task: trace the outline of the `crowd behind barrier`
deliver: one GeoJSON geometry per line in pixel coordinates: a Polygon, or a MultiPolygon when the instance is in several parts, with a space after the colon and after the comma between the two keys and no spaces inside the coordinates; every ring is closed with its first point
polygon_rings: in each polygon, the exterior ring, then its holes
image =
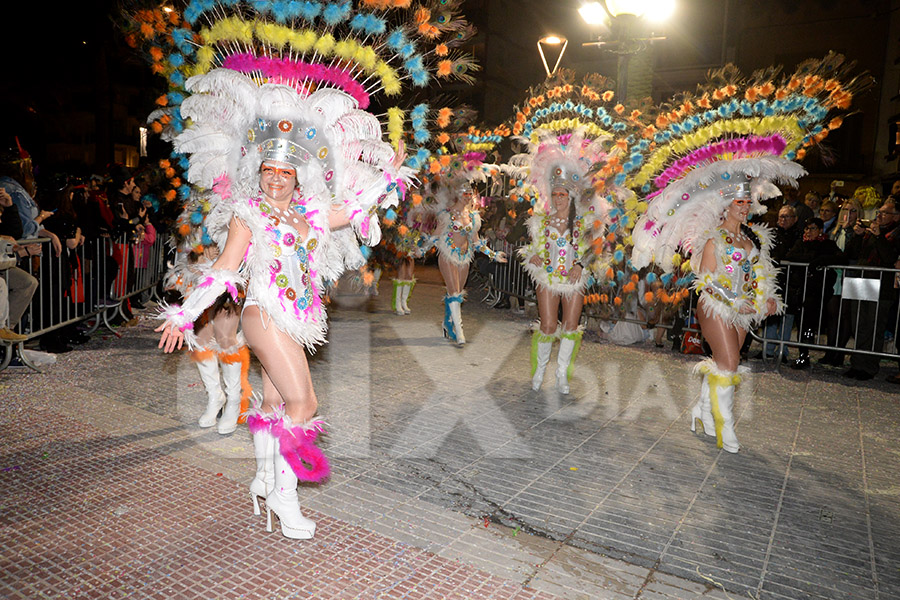
{"type": "MultiPolygon", "coordinates": [[[[900,270],[883,268],[840,265],[813,267],[805,263],[783,262],[786,297],[789,290],[798,290],[799,296],[791,298],[786,311],[793,319],[779,319],[775,327],[763,326],[749,333],[752,339],[771,351],[770,356],[780,365],[782,357],[787,355],[786,348],[808,347],[813,350],[873,355],[882,358],[897,359],[895,340],[900,329],[900,307],[895,299],[886,300],[880,288],[887,282],[896,287],[900,270]],[[871,338],[884,337],[883,349],[857,348],[855,342],[867,328],[871,338]],[[887,326],[884,331],[876,332],[877,320],[861,318],[862,314],[874,314],[887,311],[887,326]],[[816,332],[812,339],[803,339],[803,331],[816,332]]],[[[676,311],[661,311],[658,304],[650,305],[635,302],[634,310],[605,311],[602,305],[586,305],[584,314],[589,326],[597,325],[591,321],[628,322],[648,329],[661,328],[670,330],[678,340],[686,332],[699,332],[694,316],[697,295],[692,294],[676,311]]],[[[507,264],[499,264],[487,275],[488,303],[494,305],[504,294],[522,301],[534,301],[533,283],[518,260],[511,259],[507,264]]],[[[514,258],[519,245],[500,242],[500,248],[514,258]]]]}
{"type": "MultiPolygon", "coordinates": [[[[102,237],[80,245],[73,249],[64,249],[60,256],[56,256],[49,238],[17,240],[17,244],[30,249],[27,255],[19,259],[18,266],[38,280],[38,288],[24,314],[13,330],[27,338],[17,342],[0,342],[0,370],[5,369],[15,355],[25,365],[37,370],[24,351],[24,343],[61,328],[84,322],[88,331],[96,330],[101,324],[111,329],[111,320],[117,315],[124,317],[123,307],[126,301],[145,292],[158,299],[157,290],[167,268],[167,235],[160,234],[150,243],[146,240],[137,243],[124,234],[116,239],[102,237]]],[[[0,274],[8,283],[8,270],[2,270],[0,274]]]]}

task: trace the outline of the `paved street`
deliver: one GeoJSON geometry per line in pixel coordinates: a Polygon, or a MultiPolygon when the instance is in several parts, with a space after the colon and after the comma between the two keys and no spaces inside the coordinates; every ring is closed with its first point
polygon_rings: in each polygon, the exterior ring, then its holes
{"type": "Polygon", "coordinates": [[[882,381],[898,367],[885,362],[880,378],[847,384],[836,370],[791,371],[754,361],[735,403],[742,450],[736,456],[716,449],[714,439],[689,432],[689,411],[700,385],[690,372],[697,360],[649,345],[622,347],[585,337],[569,397],[555,393],[555,352],[541,393],[530,390],[528,318],[522,313],[487,308],[474,293],[462,309],[468,345],[458,349],[441,338],[442,288],[434,268],[418,268],[409,317],[389,312],[390,280],[375,299],[339,293],[331,309],[330,342],[311,359],[313,379],[329,432],[323,444],[334,472],[327,484],[301,488],[301,504],[320,524],[315,540],[298,543],[264,531],[264,518],[253,517],[246,487],[253,475],[252,443],[245,427],[226,437],[195,425],[206,399],[196,370],[185,353],[165,356],[156,350],[153,321],[101,335],[38,374],[20,371],[0,373],[3,432],[0,456],[0,598],[491,598],[638,599],[731,598],[788,599],[886,599],[900,597],[900,473],[896,432],[900,431],[899,388],[882,381]]]}

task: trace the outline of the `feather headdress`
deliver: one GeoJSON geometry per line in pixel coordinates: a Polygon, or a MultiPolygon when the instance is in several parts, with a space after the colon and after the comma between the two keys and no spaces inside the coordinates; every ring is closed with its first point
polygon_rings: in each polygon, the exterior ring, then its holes
{"type": "Polygon", "coordinates": [[[822,141],[830,131],[840,126],[854,94],[872,84],[867,76],[850,77],[854,64],[846,62],[842,56],[832,53],[823,59],[806,61],[791,76],[778,76],[779,69],[766,69],[746,78],[732,65],[709,74],[709,82],[693,94],[684,94],[661,106],[654,120],[646,125],[638,138],[631,139],[631,152],[623,164],[622,181],[643,195],[650,206],[634,229],[634,250],[631,260],[636,269],[654,262],[669,273],[679,248],[690,254],[696,236],[717,226],[736,193],[752,198],[752,213],[765,212],[760,201],[780,194],[774,183],[793,185],[806,171],[793,161],[802,159],[809,147],[822,141]]]}

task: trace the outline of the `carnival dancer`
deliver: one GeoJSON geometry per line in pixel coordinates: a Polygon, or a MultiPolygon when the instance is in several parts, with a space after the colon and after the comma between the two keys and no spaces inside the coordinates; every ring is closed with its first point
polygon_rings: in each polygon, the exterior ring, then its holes
{"type": "Polygon", "coordinates": [[[461,315],[461,305],[464,300],[464,288],[468,275],[469,268],[476,250],[483,253],[492,260],[503,263],[507,261],[506,253],[493,251],[478,234],[481,226],[481,219],[478,207],[478,197],[469,178],[463,173],[475,173],[477,168],[463,166],[453,175],[439,182],[436,195],[442,208],[437,214],[437,222],[433,239],[438,255],[438,264],[446,287],[444,320],[442,326],[444,336],[460,346],[466,344],[461,315]]]}
{"type": "Polygon", "coordinates": [[[823,139],[830,129],[840,126],[840,119],[827,120],[831,109],[847,109],[853,92],[865,83],[858,81],[842,82],[852,65],[845,64],[842,57],[833,54],[820,61],[808,61],[800,65],[796,73],[779,81],[773,80],[778,71],[771,68],[744,79],[732,65],[710,75],[710,82],[694,95],[684,94],[675,104],[661,106],[655,128],[648,127],[644,134],[658,144],[645,157],[634,157],[629,167],[629,184],[645,193],[649,208],[634,228],[633,266],[641,268],[653,262],[667,272],[682,261],[680,252],[688,253],[695,276],[693,287],[699,297],[698,321],[713,355],[695,368],[703,377],[700,398],[691,411],[691,428],[716,436],[718,447],[733,453],[739,451],[733,408],[735,389],[741,380],[740,349],[749,330],[768,316],[784,312],[776,282],[777,271],[769,254],[772,240],[767,226],[746,223],[750,215],[766,212],[760,201],[781,195],[774,182],[793,186],[806,171],[792,160],[803,158],[806,147],[823,139]]]}
{"type": "Polygon", "coordinates": [[[584,302],[584,292],[589,279],[589,261],[592,251],[591,239],[600,229],[604,211],[594,203],[590,177],[586,176],[592,162],[585,150],[588,143],[580,136],[550,134],[539,146],[530,168],[530,180],[537,192],[537,203],[528,223],[530,243],[519,251],[524,267],[535,282],[540,325],[532,334],[532,389],[540,390],[554,341],[559,340],[556,375],[558,392],[569,394],[569,382],[583,335],[580,319],[584,302]],[[562,303],[562,323],[556,320],[562,303]]]}
{"type": "MultiPolygon", "coordinates": [[[[402,166],[407,109],[385,103],[407,91],[407,86],[423,87],[443,79],[473,80],[469,72],[478,66],[458,46],[475,33],[459,14],[459,0],[443,1],[439,10],[407,3],[359,2],[252,2],[245,0],[192,0],[181,15],[169,8],[135,11],[129,39],[146,48],[154,70],[167,78],[170,88],[151,117],[153,129],[173,138],[176,151],[188,155],[187,178],[197,188],[211,190],[215,205],[226,207],[207,228],[222,233],[213,239],[223,250],[212,266],[202,268],[200,279],[182,305],[167,307],[160,345],[169,351],[185,342],[195,345],[194,322],[223,292],[236,299],[243,286],[246,296],[240,323],[248,343],[263,365],[263,402],[251,408],[248,419],[257,458],[257,473],[250,486],[255,513],[260,514],[258,498],[265,498],[269,530],[275,512],[285,537],[311,538],[316,524],[302,516],[297,499],[297,480],[320,481],[328,475],[328,462],[314,443],[322,426],[304,352],[325,341],[326,321],[322,297],[326,284],[366,263],[362,246],[374,246],[382,239],[376,211],[396,206],[414,169],[402,166]],[[384,95],[385,123],[366,111],[376,94],[384,95]],[[384,125],[391,144],[381,139],[384,125]]],[[[428,135],[416,122],[416,138],[428,135]]]]}
{"type": "Polygon", "coordinates": [[[325,89],[304,96],[287,86],[268,84],[258,87],[251,79],[233,71],[218,69],[192,79],[187,85],[194,94],[182,104],[182,110],[194,124],[175,139],[176,148],[192,155],[190,175],[198,185],[209,184],[219,201],[232,209],[223,251],[210,267],[201,269],[201,280],[181,305],[166,309],[160,346],[170,352],[187,336],[189,344],[196,344],[191,333],[195,319],[225,291],[236,300],[239,287],[247,286],[241,324],[248,343],[262,364],[263,405],[251,411],[249,421],[258,457],[257,475],[250,487],[257,514],[259,497],[266,498],[267,526],[272,529],[272,512],[279,517],[284,536],[303,540],[313,536],[316,524],[302,515],[297,501],[296,480],[320,481],[328,475],[328,463],[313,442],[323,426],[315,417],[317,402],[304,352],[325,341],[326,320],[321,295],[325,279],[334,279],[355,258],[346,254],[353,250],[362,258],[358,248],[339,236],[337,229],[352,223],[358,233],[374,227],[369,208],[396,191],[399,168],[392,149],[381,149],[376,118],[355,108],[355,100],[337,90],[325,89]],[[370,144],[373,164],[364,163],[351,145],[362,142],[370,144]],[[229,165],[228,141],[244,149],[237,165],[229,165]],[[219,132],[224,139],[211,141],[211,132],[219,132]],[[337,170],[354,169],[352,178],[337,170]]]}
{"type": "MultiPolygon", "coordinates": [[[[207,405],[197,424],[203,428],[216,426],[219,434],[233,433],[239,423],[245,423],[252,390],[249,380],[250,355],[243,334],[239,331],[242,302],[235,303],[229,294],[224,294],[197,319],[196,348],[191,353],[191,359],[197,366],[207,397],[207,405]]],[[[164,284],[166,288],[187,296],[198,282],[203,268],[213,264],[220,251],[204,224],[211,209],[210,194],[193,192],[178,219],[171,239],[176,251],[174,263],[167,273],[164,284]]]]}
{"type": "MultiPolygon", "coordinates": [[[[391,308],[398,315],[403,316],[411,313],[408,302],[411,293],[415,286],[415,260],[424,257],[430,249],[429,232],[433,230],[433,222],[429,225],[421,220],[429,215],[420,207],[412,207],[409,202],[400,204],[400,212],[392,226],[384,232],[389,249],[395,258],[397,275],[392,281],[393,286],[392,293],[391,308]]],[[[421,199],[417,194],[413,195],[421,199]]]]}

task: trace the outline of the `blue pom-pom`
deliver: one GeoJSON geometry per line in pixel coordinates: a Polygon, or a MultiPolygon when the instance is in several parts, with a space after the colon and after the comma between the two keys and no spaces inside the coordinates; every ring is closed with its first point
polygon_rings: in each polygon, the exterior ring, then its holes
{"type": "Polygon", "coordinates": [[[669,285],[669,284],[672,280],[674,278],[674,274],[670,273],[667,273],[662,275],[660,279],[664,285],[669,285]]]}
{"type": "Polygon", "coordinates": [[[184,184],[178,188],[178,194],[179,198],[183,199],[187,199],[190,195],[191,190],[189,185],[184,184]]]}
{"type": "Polygon", "coordinates": [[[322,17],[329,26],[334,26],[345,20],[349,15],[351,8],[351,4],[349,0],[342,2],[328,3],[322,13],[322,17]]]}
{"type": "MultiPolygon", "coordinates": [[[[616,278],[619,282],[624,280],[626,276],[624,272],[620,270],[616,272],[616,278]]],[[[623,251],[618,251],[616,252],[620,253],[623,251]]]]}
{"type": "Polygon", "coordinates": [[[196,225],[200,225],[203,221],[203,214],[198,209],[191,214],[190,219],[191,224],[196,225]]]}
{"type": "MultiPolygon", "coordinates": [[[[317,18],[322,11],[322,7],[321,3],[307,0],[305,0],[296,5],[296,13],[302,18],[311,23],[317,18]]],[[[295,4],[292,1],[291,4],[295,4]]]]}
{"type": "Polygon", "coordinates": [[[431,139],[431,134],[427,130],[423,129],[417,129],[414,133],[413,137],[415,142],[420,143],[424,143],[431,139]]]}
{"type": "Polygon", "coordinates": [[[214,243],[213,242],[212,238],[204,231],[204,232],[201,238],[201,244],[205,246],[210,246],[214,243]]]}
{"type": "Polygon", "coordinates": [[[646,280],[647,282],[652,284],[653,283],[657,280],[657,278],[656,274],[651,272],[646,275],[646,280]]]}
{"type": "Polygon", "coordinates": [[[372,251],[370,247],[366,246],[360,246],[360,251],[363,256],[366,260],[368,260],[372,253],[372,251]]]}
{"type": "Polygon", "coordinates": [[[384,216],[385,220],[389,221],[393,221],[397,219],[397,215],[396,211],[392,208],[391,208],[386,211],[384,216]]]}
{"type": "Polygon", "coordinates": [[[427,104],[422,103],[415,106],[410,112],[411,118],[426,118],[427,114],[429,108],[427,104]]]}

